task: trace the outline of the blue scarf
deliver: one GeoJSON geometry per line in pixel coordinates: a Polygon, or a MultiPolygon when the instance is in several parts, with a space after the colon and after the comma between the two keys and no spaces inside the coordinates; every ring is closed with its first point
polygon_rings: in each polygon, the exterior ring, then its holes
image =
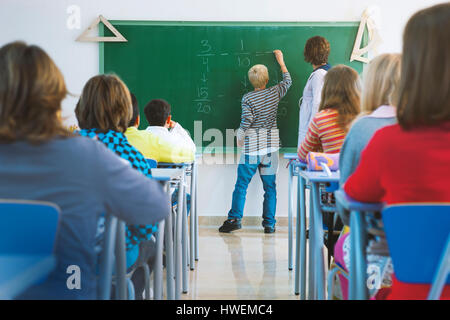
{"type": "Polygon", "coordinates": [[[328,63],[326,64],[321,66],[313,70],[313,72],[318,71],[316,70],[322,69],[326,71],[328,71],[331,67],[332,66],[328,63]]]}

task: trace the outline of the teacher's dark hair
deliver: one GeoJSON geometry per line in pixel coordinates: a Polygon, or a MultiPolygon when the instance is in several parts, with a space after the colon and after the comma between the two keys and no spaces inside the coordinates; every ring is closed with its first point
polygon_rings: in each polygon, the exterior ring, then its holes
{"type": "Polygon", "coordinates": [[[450,3],[445,3],[422,10],[412,16],[405,27],[403,38],[403,49],[402,70],[399,93],[399,100],[397,110],[398,122],[403,129],[411,129],[418,126],[432,126],[450,120],[450,43],[449,39],[450,21],[450,3]]]}
{"type": "Polygon", "coordinates": [[[318,66],[323,64],[328,63],[328,58],[330,51],[330,45],[327,39],[318,35],[307,40],[304,49],[304,58],[306,62],[313,64],[318,66]]]}
{"type": "Polygon", "coordinates": [[[61,103],[68,93],[62,74],[51,58],[40,47],[20,42],[12,42],[0,48],[0,143],[12,143],[20,140],[35,144],[45,142],[57,137],[66,137],[73,136],[71,132],[64,127],[60,118],[61,108],[61,103]]]}

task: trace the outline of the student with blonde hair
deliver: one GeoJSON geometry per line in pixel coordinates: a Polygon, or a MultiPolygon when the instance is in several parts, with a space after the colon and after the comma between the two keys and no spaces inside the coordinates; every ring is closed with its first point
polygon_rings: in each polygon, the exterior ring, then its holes
{"type": "Polygon", "coordinates": [[[45,201],[55,203],[61,210],[55,242],[54,253],[57,265],[46,281],[30,289],[18,298],[23,299],[96,299],[97,285],[96,267],[97,255],[95,244],[98,222],[101,214],[106,212],[132,224],[153,224],[165,218],[169,213],[169,200],[160,184],[144,176],[119,159],[116,155],[97,142],[71,133],[63,125],[58,115],[61,109],[61,103],[67,94],[67,89],[62,74],[51,58],[39,47],[15,41],[0,48],[0,198],[45,201]],[[76,264],[81,271],[81,289],[71,291],[67,286],[67,267],[76,264]]]}
{"type": "Polygon", "coordinates": [[[401,72],[401,54],[382,54],[371,61],[364,73],[363,78],[363,89],[361,103],[361,116],[354,121],[346,137],[341,150],[339,163],[340,169],[340,183],[343,184],[356,168],[359,162],[361,152],[365,147],[375,132],[382,127],[396,123],[396,109],[395,107],[397,99],[401,72]]]}
{"type": "Polygon", "coordinates": [[[275,86],[266,88],[269,79],[267,68],[262,65],[256,65],[249,69],[248,74],[249,79],[255,89],[242,97],[242,111],[240,127],[237,132],[237,145],[243,148],[238,167],[235,188],[233,192],[231,208],[228,213],[228,218],[219,229],[219,232],[229,233],[242,227],[241,223],[246,199],[247,188],[254,175],[258,170],[265,191],[264,196],[262,218],[262,224],[265,233],[274,233],[276,221],[276,175],[278,168],[278,151],[280,147],[279,133],[277,126],[277,115],[279,102],[286,94],[292,83],[291,77],[285,64],[282,50],[274,50],[273,52],[283,75],[283,80],[275,86]]]}
{"type": "MultiPolygon", "coordinates": [[[[340,184],[342,185],[354,171],[358,165],[361,153],[377,130],[388,125],[396,124],[396,110],[395,105],[398,98],[398,93],[401,71],[401,54],[382,54],[371,61],[364,73],[363,86],[361,101],[361,114],[353,123],[346,137],[340,153],[339,165],[340,169],[340,184]]],[[[384,277],[382,283],[382,287],[389,287],[391,282],[390,275],[391,265],[386,242],[379,218],[372,221],[377,224],[373,229],[377,236],[371,238],[368,254],[368,261],[370,265],[375,265],[383,271],[384,277]]],[[[340,217],[345,225],[334,249],[334,262],[331,268],[341,268],[343,273],[348,273],[348,260],[343,258],[349,255],[350,246],[349,241],[349,213],[342,213],[340,217]]],[[[339,274],[339,282],[335,285],[337,297],[348,299],[348,280],[339,274]]],[[[379,290],[371,290],[371,296],[377,295],[379,290]]],[[[384,292],[380,291],[380,295],[384,292]]]]}

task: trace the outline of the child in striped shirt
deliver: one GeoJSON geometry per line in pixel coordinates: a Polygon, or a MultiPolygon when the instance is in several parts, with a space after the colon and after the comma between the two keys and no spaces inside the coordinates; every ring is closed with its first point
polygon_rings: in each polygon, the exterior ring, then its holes
{"type": "Polygon", "coordinates": [[[247,187],[258,169],[265,193],[263,207],[263,220],[262,224],[265,233],[273,233],[275,229],[276,193],[276,174],[278,167],[278,152],[280,145],[277,123],[277,112],[279,102],[286,94],[292,82],[288,71],[285,65],[282,52],[276,49],[274,53],[283,74],[283,79],[278,85],[266,88],[269,79],[267,68],[263,65],[255,65],[248,72],[249,79],[255,90],[244,95],[242,99],[242,114],[240,127],[237,133],[238,147],[244,147],[238,167],[238,175],[232,199],[232,207],[228,214],[228,218],[219,229],[220,232],[230,232],[241,228],[241,221],[246,198],[247,187]]]}
{"type": "Polygon", "coordinates": [[[319,111],[313,118],[309,127],[305,138],[298,149],[298,154],[301,161],[306,161],[307,153],[312,152],[339,153],[350,124],[360,112],[360,83],[358,73],[353,69],[344,65],[339,65],[329,70],[325,78],[319,111]]]}

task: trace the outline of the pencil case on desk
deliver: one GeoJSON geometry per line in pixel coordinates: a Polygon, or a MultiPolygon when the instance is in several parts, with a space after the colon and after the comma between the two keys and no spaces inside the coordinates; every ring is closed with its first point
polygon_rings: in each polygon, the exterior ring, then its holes
{"type": "Polygon", "coordinates": [[[310,152],[307,156],[307,167],[309,171],[322,171],[323,169],[321,165],[321,163],[325,163],[329,168],[332,171],[338,171],[339,169],[339,153],[332,154],[330,153],[326,153],[310,152]]]}

